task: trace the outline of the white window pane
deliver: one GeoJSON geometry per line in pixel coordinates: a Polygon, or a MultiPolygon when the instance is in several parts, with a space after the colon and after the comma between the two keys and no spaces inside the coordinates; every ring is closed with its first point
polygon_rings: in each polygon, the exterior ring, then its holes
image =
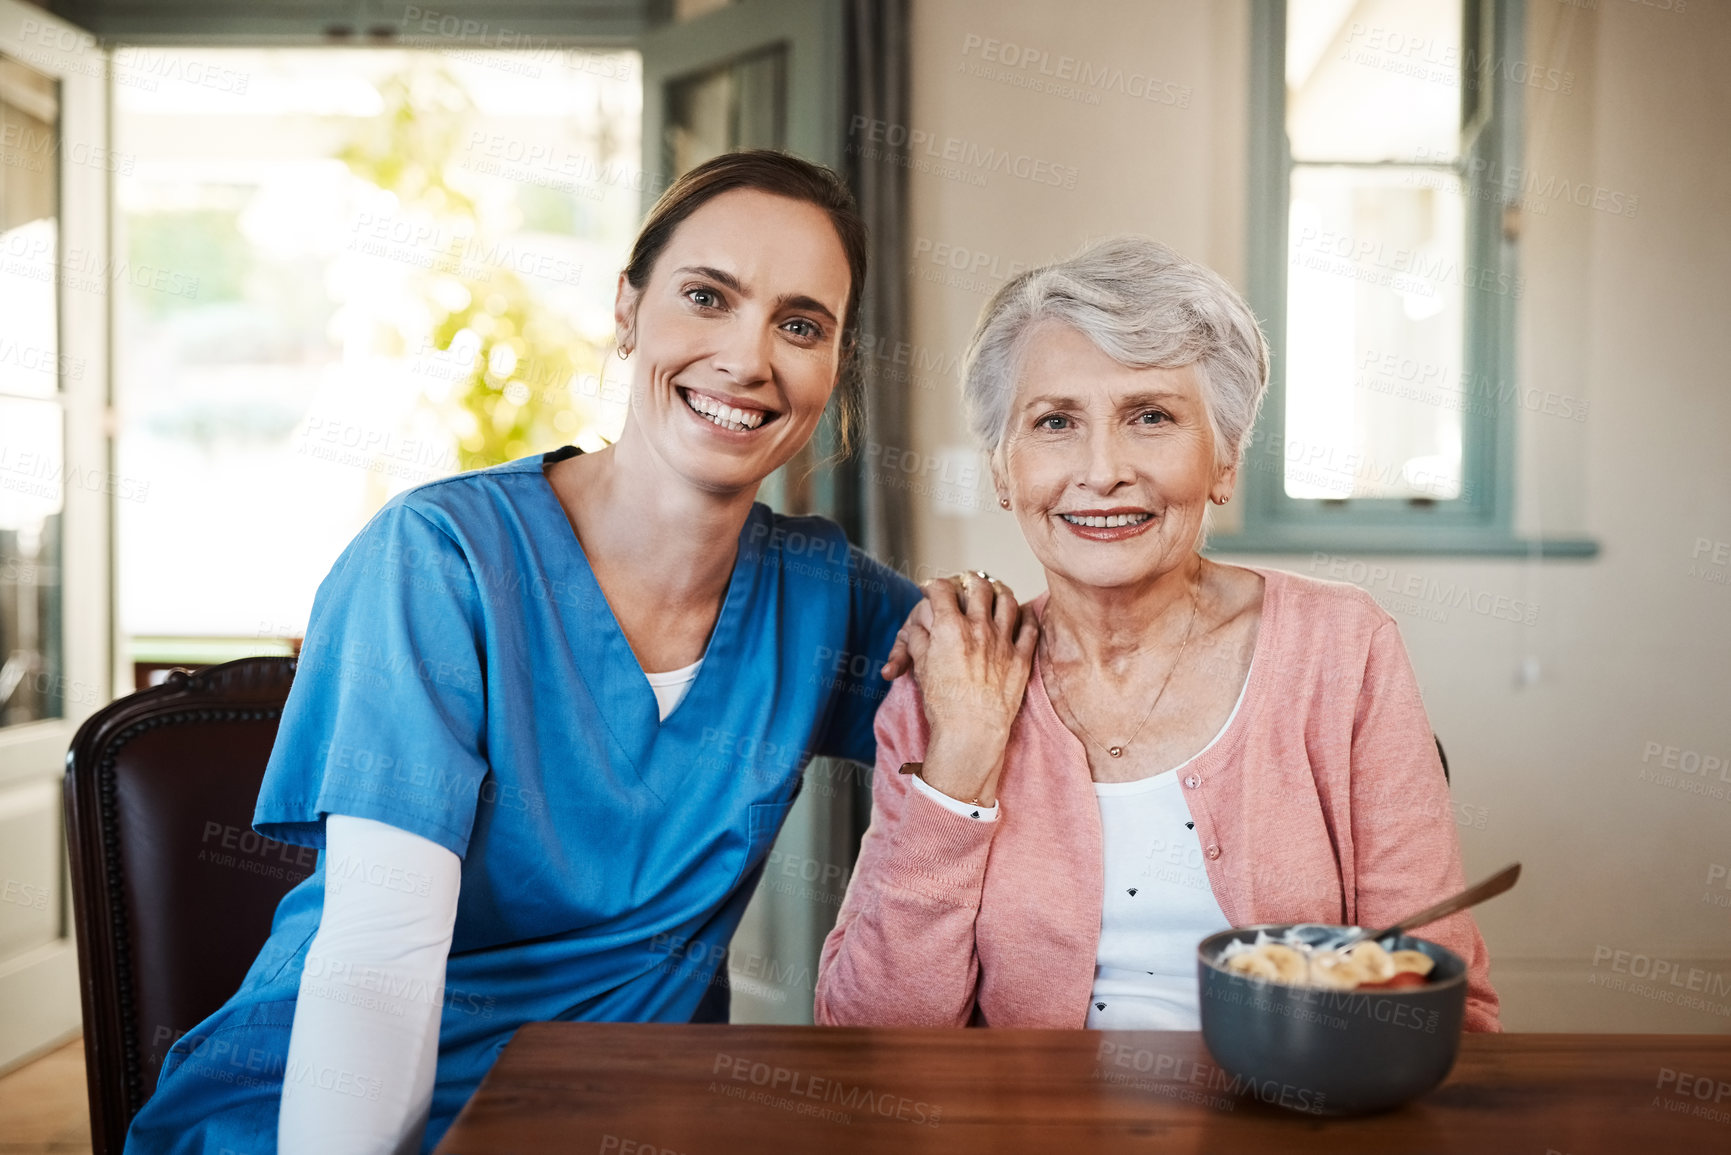
{"type": "MultiPolygon", "coordinates": [[[[616,276],[631,245],[645,184],[639,165],[640,69],[634,53],[489,52],[457,44],[450,51],[345,49],[196,50],[197,69],[164,67],[115,88],[117,145],[129,166],[115,180],[128,278],[117,297],[116,386],[123,422],[117,445],[123,476],[149,479],[149,499],[117,503],[120,612],[124,631],[143,638],[271,638],[302,633],[313,591],[342,547],[392,493],[455,471],[576,441],[592,446],[615,434],[624,414],[618,369],[602,384],[616,276]],[[220,90],[181,81],[193,73],[222,80],[220,90]]],[[[143,69],[163,54],[140,53],[129,67],[143,69]]]]}
{"type": "Polygon", "coordinates": [[[0,392],[26,396],[51,396],[59,389],[61,376],[76,377],[84,372],[83,358],[59,356],[57,336],[56,281],[60,258],[57,236],[58,164],[61,153],[56,82],[15,60],[0,57],[0,210],[0,392]]]}
{"type": "Polygon", "coordinates": [[[1296,160],[1376,160],[1451,159],[1459,148],[1462,0],[1290,0],[1287,12],[1287,129],[1296,160]]]}
{"type": "Polygon", "coordinates": [[[69,483],[99,489],[104,478],[67,475],[64,453],[64,413],[59,401],[0,397],[0,728],[64,715],[61,549],[65,488],[69,483]]]}
{"type": "Polygon", "coordinates": [[[1464,207],[1460,193],[1425,169],[1340,169],[1297,167],[1292,175],[1286,334],[1285,493],[1294,498],[1423,498],[1446,500],[1461,497],[1461,365],[1464,285],[1472,274],[1464,263],[1464,207]]]}

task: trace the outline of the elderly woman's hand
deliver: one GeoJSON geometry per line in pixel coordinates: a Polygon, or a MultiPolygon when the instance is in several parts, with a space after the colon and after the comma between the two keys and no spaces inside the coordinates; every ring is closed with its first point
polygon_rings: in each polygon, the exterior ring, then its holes
{"type": "MultiPolygon", "coordinates": [[[[883,680],[892,682],[913,671],[914,666],[907,642],[909,628],[916,626],[928,630],[931,622],[931,608],[923,598],[911,611],[897,635],[879,675],[883,680]]],[[[923,587],[929,598],[933,585],[940,583],[949,587],[951,594],[965,611],[967,603],[966,582],[971,577],[979,577],[979,574],[958,573],[950,577],[928,580],[923,587]]],[[[1002,581],[986,576],[992,595],[1007,598],[1011,609],[1017,605],[1012,591],[1002,581]]]]}
{"type": "Polygon", "coordinates": [[[975,574],[967,574],[960,591],[952,580],[929,581],[923,588],[927,595],[901,631],[922,695],[930,737],[922,775],[931,786],[957,799],[993,804],[1005,746],[1023,698],[1038,635],[1038,625],[1032,614],[1020,608],[1009,589],[975,574]]]}

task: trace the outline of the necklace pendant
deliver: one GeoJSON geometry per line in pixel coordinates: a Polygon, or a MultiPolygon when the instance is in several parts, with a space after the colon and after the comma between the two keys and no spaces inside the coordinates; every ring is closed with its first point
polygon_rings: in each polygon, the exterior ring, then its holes
{"type": "Polygon", "coordinates": [[[1110,746],[1108,750],[1109,755],[1115,758],[1120,757],[1123,752],[1123,748],[1120,746],[1110,746]]]}

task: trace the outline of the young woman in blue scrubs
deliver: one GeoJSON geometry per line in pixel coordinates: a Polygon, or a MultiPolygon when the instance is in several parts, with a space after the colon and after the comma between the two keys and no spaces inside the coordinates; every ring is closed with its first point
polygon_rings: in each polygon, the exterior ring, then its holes
{"type": "Polygon", "coordinates": [[[848,546],[838,527],[819,518],[784,518],[753,502],[760,483],[810,439],[854,348],[865,263],[864,227],[844,186],[828,171],[777,153],[721,156],[681,178],[653,209],[618,285],[618,342],[630,365],[631,413],[618,443],[591,455],[570,448],[435,482],[392,499],[346,550],[321,588],[253,822],[265,836],[323,848],[317,872],[282,900],[269,939],[235,997],[178,1041],[129,1135],[127,1152],[271,1152],[329,1152],[429,1150],[521,1023],[537,1020],[691,1021],[717,986],[717,968],[812,754],[873,762],[873,715],[887,685],[876,676],[919,594],[914,585],[848,546]]]}

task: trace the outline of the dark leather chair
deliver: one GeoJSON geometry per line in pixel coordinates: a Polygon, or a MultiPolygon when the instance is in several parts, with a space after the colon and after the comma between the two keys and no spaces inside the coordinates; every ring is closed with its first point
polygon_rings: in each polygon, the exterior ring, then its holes
{"type": "Polygon", "coordinates": [[[278,900],[316,866],[316,851],[262,839],[251,830],[250,820],[296,665],[294,658],[261,656],[191,672],[177,671],[162,685],[116,700],[80,727],[66,761],[65,797],[79,963],[93,1148],[95,1155],[120,1152],[131,1120],[153,1091],[163,1059],[176,1038],[212,1013],[236,990],[266,938],[278,900]]]}

